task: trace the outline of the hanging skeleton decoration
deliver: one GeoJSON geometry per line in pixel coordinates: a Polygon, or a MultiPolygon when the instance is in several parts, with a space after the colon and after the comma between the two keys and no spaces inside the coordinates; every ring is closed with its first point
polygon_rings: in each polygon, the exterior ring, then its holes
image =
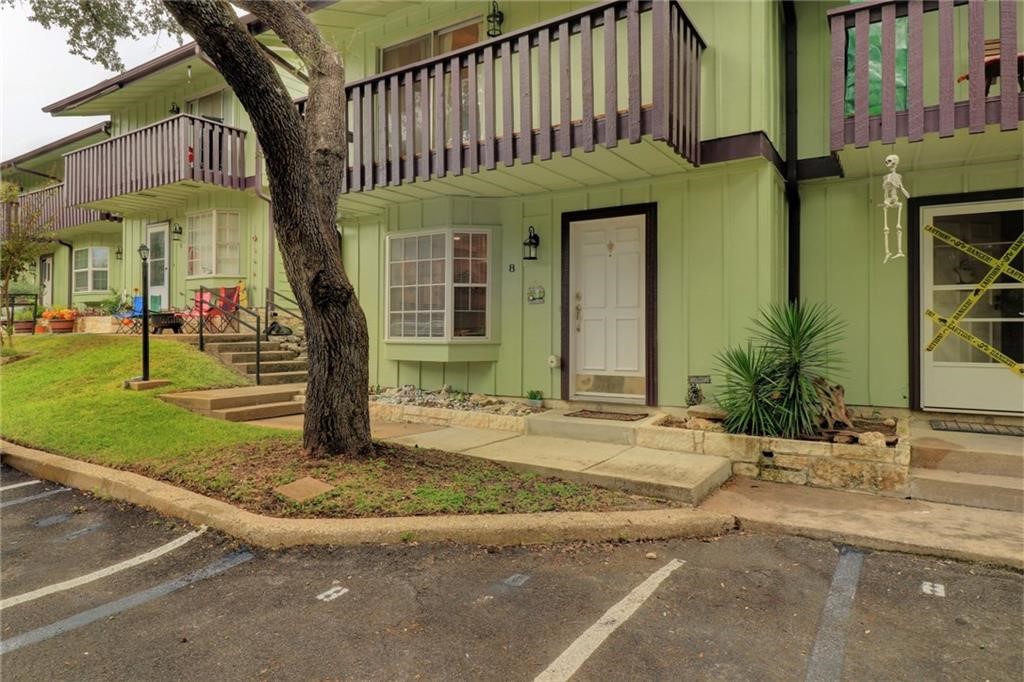
{"type": "Polygon", "coordinates": [[[883,179],[883,203],[879,205],[883,207],[884,223],[885,256],[883,263],[887,262],[891,259],[899,258],[905,256],[902,250],[902,215],[903,203],[899,195],[900,191],[907,200],[911,197],[903,185],[901,175],[896,172],[900,159],[898,155],[892,154],[886,157],[884,163],[890,171],[883,179]],[[891,253],[889,238],[890,233],[889,220],[889,212],[893,207],[897,210],[895,229],[896,227],[897,250],[895,254],[891,253]]]}

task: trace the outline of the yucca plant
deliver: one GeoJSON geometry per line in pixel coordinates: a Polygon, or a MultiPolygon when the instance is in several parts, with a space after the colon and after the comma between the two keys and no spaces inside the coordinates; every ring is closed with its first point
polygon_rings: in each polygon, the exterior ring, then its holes
{"type": "Polygon", "coordinates": [[[780,431],[779,418],[779,400],[781,393],[775,375],[775,362],[764,347],[755,347],[748,343],[747,347],[735,347],[727,349],[715,357],[725,377],[724,387],[717,393],[716,399],[727,415],[722,423],[727,432],[755,435],[778,435],[780,431]]]}
{"type": "Polygon", "coordinates": [[[775,417],[780,435],[791,438],[810,435],[817,429],[821,419],[820,400],[813,381],[839,364],[833,349],[843,336],[843,324],[831,307],[821,303],[810,304],[790,302],[786,304],[770,304],[755,322],[753,336],[767,355],[772,380],[778,392],[775,417]]]}

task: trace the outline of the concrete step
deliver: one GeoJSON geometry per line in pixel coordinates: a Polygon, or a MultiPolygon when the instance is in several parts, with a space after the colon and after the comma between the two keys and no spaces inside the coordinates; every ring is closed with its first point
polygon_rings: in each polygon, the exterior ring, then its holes
{"type": "Polygon", "coordinates": [[[230,408],[212,411],[211,416],[229,421],[246,421],[300,414],[304,413],[304,402],[291,400],[280,402],[230,408]]]}
{"type": "MultiPolygon", "coordinates": [[[[260,364],[261,376],[273,373],[292,372],[300,371],[304,372],[308,370],[308,360],[283,360],[277,361],[273,360],[269,361],[261,358],[260,364]]],[[[257,364],[256,362],[235,364],[233,366],[239,369],[245,373],[255,375],[257,364]]]]}
{"type": "Polygon", "coordinates": [[[1024,512],[1024,482],[1020,478],[922,468],[912,468],[910,480],[911,498],[935,502],[1015,512],[1020,513],[1024,512]]]}
{"type": "Polygon", "coordinates": [[[186,409],[203,414],[210,414],[214,411],[240,407],[291,401],[305,389],[305,384],[291,385],[265,386],[253,386],[223,389],[214,389],[181,393],[169,393],[159,396],[162,400],[186,409]]]}
{"type": "MultiPolygon", "coordinates": [[[[255,352],[256,348],[256,341],[237,341],[235,342],[224,342],[206,343],[205,350],[213,353],[220,354],[244,352],[255,352]]],[[[280,342],[261,342],[261,351],[276,351],[280,350],[280,342]]]]}
{"type": "MultiPolygon", "coordinates": [[[[261,386],[265,386],[305,382],[308,377],[308,371],[296,371],[274,372],[263,373],[261,370],[261,386]]],[[[246,375],[255,380],[255,373],[250,373],[246,375]]]]}
{"type": "Polygon", "coordinates": [[[932,431],[928,437],[914,437],[911,442],[911,466],[918,468],[1024,478],[1024,439],[1018,437],[981,434],[956,434],[952,436],[932,431]]]}
{"type": "MultiPolygon", "coordinates": [[[[245,363],[252,363],[256,361],[256,353],[254,352],[244,352],[222,353],[219,356],[223,362],[233,365],[239,365],[245,363]]],[[[298,356],[294,351],[280,350],[266,351],[261,349],[261,361],[265,362],[294,360],[298,356]]]]}
{"type": "MultiPolygon", "coordinates": [[[[636,442],[635,428],[656,418],[652,412],[646,419],[635,421],[619,421],[603,419],[595,419],[565,416],[566,410],[552,410],[530,415],[526,417],[527,434],[532,435],[630,445],[636,442]]],[[[620,411],[613,408],[608,408],[613,411],[620,411]]]]}
{"type": "MultiPolygon", "coordinates": [[[[254,341],[254,333],[231,333],[215,334],[207,332],[204,336],[206,343],[217,343],[221,342],[225,343],[245,341],[254,341]]],[[[195,333],[187,334],[177,334],[166,333],[159,335],[163,338],[166,338],[186,343],[198,344],[199,339],[199,335],[195,333]]]]}

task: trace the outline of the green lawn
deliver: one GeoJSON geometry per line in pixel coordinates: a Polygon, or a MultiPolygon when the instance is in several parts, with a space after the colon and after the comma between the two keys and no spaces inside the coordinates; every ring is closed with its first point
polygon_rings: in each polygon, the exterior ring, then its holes
{"type": "Polygon", "coordinates": [[[304,455],[300,433],[223,421],[200,416],[157,399],[160,392],[244,385],[245,379],[190,346],[168,339],[153,339],[151,377],[172,380],[172,385],[159,391],[139,392],[122,389],[122,381],[140,374],[140,338],[50,334],[16,339],[15,351],[28,356],[0,367],[0,433],[4,438],[33,447],[165,480],[256,512],[281,516],[320,516],[341,517],[628,509],[657,507],[664,503],[593,487],[513,471],[494,463],[454,454],[378,443],[375,458],[316,460],[304,455]],[[314,476],[333,486],[332,490],[300,505],[275,493],[273,488],[306,476],[314,476]]]}

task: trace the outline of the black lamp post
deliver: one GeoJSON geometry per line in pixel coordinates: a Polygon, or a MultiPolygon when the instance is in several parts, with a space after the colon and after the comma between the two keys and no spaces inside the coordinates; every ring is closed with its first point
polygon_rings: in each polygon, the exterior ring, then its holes
{"type": "Polygon", "coordinates": [[[148,298],[149,296],[148,285],[149,264],[148,266],[149,247],[144,243],[139,246],[138,251],[141,259],[142,277],[142,297],[143,301],[142,312],[143,321],[142,334],[142,381],[149,381],[149,321],[148,298]]]}

